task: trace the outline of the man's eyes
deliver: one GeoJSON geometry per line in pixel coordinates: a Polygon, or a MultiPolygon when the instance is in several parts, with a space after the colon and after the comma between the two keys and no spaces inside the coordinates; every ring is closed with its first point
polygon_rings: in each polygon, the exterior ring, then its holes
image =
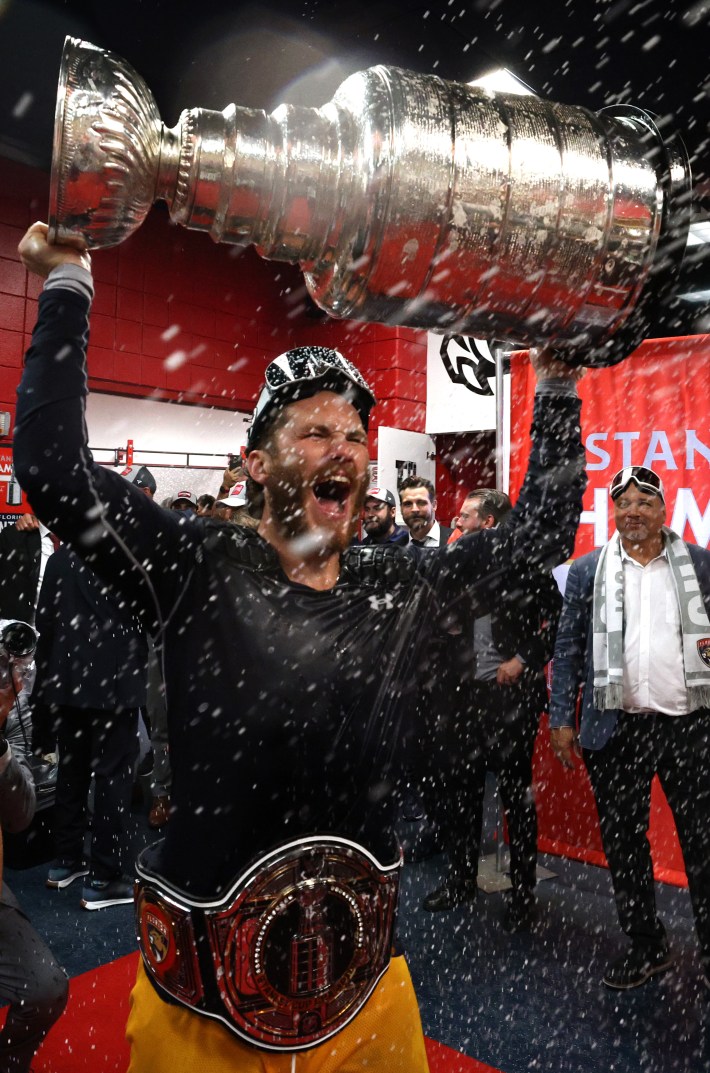
{"type": "MultiPolygon", "coordinates": [[[[304,435],[304,438],[313,438],[319,440],[333,437],[333,433],[326,429],[320,429],[316,428],[308,430],[304,435]]],[[[345,435],[346,441],[365,446],[367,443],[367,438],[365,434],[358,432],[354,432],[345,435]]]]}

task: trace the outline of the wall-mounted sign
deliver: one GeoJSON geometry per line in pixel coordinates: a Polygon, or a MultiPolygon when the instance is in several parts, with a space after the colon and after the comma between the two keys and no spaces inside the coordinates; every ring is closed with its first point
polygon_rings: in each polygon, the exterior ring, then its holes
{"type": "MultiPolygon", "coordinates": [[[[487,341],[465,336],[427,333],[427,383],[426,432],[430,434],[493,430],[496,426],[496,368],[494,355],[487,341]]],[[[506,374],[503,382],[510,380],[506,374]]]]}

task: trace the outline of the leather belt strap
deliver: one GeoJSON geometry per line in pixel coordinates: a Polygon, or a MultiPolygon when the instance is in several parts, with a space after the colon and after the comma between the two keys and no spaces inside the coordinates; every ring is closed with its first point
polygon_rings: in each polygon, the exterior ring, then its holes
{"type": "Polygon", "coordinates": [[[389,964],[394,932],[401,861],[384,867],[367,850],[353,842],[332,836],[313,836],[284,844],[252,864],[219,901],[194,900],[149,870],[139,856],[136,907],[138,938],[146,971],[159,992],[198,1013],[218,1020],[242,1039],[272,1051],[296,1051],[316,1046],[342,1029],[364,1005],[389,964]]]}

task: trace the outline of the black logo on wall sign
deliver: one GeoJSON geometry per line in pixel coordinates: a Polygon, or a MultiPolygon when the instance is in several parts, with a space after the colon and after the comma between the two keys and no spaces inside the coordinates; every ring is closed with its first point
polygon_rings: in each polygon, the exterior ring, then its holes
{"type": "Polygon", "coordinates": [[[492,396],[494,392],[489,382],[495,375],[496,367],[491,357],[490,349],[487,342],[462,335],[445,335],[440,348],[440,355],[447,373],[452,382],[462,385],[476,394],[484,396],[492,396]]]}

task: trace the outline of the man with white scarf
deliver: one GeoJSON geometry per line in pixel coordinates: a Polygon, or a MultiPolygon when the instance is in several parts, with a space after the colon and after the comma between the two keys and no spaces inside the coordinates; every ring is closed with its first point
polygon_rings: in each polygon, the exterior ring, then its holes
{"type": "Polygon", "coordinates": [[[617,472],[610,486],[617,532],[605,546],[576,560],[570,568],[555,649],[550,718],[552,748],[561,763],[572,768],[575,756],[583,756],[597,803],[603,845],[611,873],[620,925],[630,940],[628,949],[608,966],[602,981],[609,987],[630,990],[673,964],[666,933],[656,910],[648,830],[652,778],[657,773],[673,813],[684,858],[701,957],[704,983],[710,989],[710,612],[710,551],[686,542],[665,526],[665,494],[660,477],[647,467],[629,466],[617,472]],[[579,734],[574,724],[579,685],[583,685],[579,734]]]}

